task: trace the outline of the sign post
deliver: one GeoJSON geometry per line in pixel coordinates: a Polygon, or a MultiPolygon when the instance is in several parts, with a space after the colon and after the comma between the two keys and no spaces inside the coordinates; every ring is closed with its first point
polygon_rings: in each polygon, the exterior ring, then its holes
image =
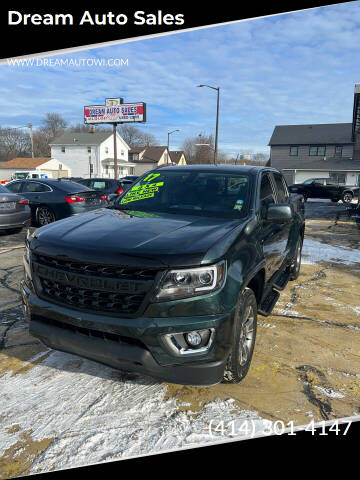
{"type": "Polygon", "coordinates": [[[132,103],[123,103],[123,98],[107,98],[104,105],[84,106],[84,124],[113,124],[114,148],[114,178],[117,178],[118,174],[117,147],[117,125],[120,123],[146,123],[146,103],[142,102],[132,103]]]}

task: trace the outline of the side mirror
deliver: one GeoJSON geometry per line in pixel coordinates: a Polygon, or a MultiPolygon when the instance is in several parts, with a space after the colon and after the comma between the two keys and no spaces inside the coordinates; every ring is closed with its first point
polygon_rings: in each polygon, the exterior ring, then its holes
{"type": "Polygon", "coordinates": [[[279,223],[277,224],[286,223],[290,223],[293,218],[293,205],[286,203],[281,204],[269,204],[268,207],[265,220],[266,223],[279,223]]]}

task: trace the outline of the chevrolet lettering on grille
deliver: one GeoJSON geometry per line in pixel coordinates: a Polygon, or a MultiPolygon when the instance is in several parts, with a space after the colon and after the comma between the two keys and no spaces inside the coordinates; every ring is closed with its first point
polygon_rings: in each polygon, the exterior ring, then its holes
{"type": "Polygon", "coordinates": [[[61,283],[61,284],[79,288],[92,289],[110,292],[120,292],[133,293],[148,290],[149,282],[144,281],[136,282],[138,281],[133,281],[96,277],[90,277],[86,275],[74,274],[70,272],[60,270],[46,266],[33,262],[34,271],[39,277],[61,283]]]}

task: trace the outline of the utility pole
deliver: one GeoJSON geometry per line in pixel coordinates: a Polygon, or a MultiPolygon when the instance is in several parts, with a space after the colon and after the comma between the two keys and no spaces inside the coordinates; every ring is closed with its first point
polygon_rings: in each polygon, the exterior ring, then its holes
{"type": "Polygon", "coordinates": [[[32,154],[32,158],[34,158],[34,150],[33,135],[32,124],[30,123],[29,122],[28,126],[30,130],[31,147],[32,154]]]}
{"type": "Polygon", "coordinates": [[[118,177],[118,171],[117,152],[117,123],[114,123],[113,126],[114,147],[114,178],[117,179],[118,177]]]}

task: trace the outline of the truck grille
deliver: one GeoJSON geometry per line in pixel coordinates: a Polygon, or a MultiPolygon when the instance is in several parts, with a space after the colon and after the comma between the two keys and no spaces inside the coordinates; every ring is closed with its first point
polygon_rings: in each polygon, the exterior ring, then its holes
{"type": "Polygon", "coordinates": [[[34,261],[41,264],[67,271],[92,276],[102,276],[112,278],[123,278],[129,280],[154,280],[158,270],[152,269],[148,269],[130,268],[118,266],[109,266],[103,265],[69,261],[35,254],[33,256],[34,261]]]}
{"type": "Polygon", "coordinates": [[[119,316],[135,315],[143,305],[146,296],[152,287],[156,275],[159,271],[152,269],[139,269],[115,266],[107,266],[60,260],[50,257],[39,255],[32,255],[32,260],[38,265],[49,268],[42,269],[36,268],[36,275],[40,283],[42,296],[51,301],[71,306],[80,310],[92,312],[101,312],[119,316]],[[69,272],[70,277],[78,274],[81,285],[71,283],[65,273],[69,272]],[[92,288],[89,283],[93,281],[101,281],[100,287],[92,288]],[[118,291],[114,286],[117,281],[121,283],[118,291]],[[106,280],[102,284],[102,279],[106,280]]]}

